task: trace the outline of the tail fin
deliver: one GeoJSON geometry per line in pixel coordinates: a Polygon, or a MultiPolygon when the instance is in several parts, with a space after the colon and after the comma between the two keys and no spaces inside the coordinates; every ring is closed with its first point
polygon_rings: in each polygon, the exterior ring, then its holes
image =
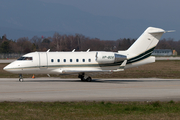
{"type": "Polygon", "coordinates": [[[153,51],[155,47],[159,41],[159,40],[163,34],[163,33],[167,32],[162,29],[153,27],[148,27],[144,32],[131,46],[127,51],[129,52],[127,53],[132,53],[139,54],[151,49],[151,51],[153,51]]]}

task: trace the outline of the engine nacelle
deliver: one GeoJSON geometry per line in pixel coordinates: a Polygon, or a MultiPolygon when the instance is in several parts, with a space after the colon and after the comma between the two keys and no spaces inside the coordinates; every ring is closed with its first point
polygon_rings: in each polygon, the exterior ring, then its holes
{"type": "Polygon", "coordinates": [[[112,53],[114,52],[97,52],[96,55],[96,61],[99,63],[111,63],[123,61],[127,59],[127,57],[123,55],[112,53]]]}

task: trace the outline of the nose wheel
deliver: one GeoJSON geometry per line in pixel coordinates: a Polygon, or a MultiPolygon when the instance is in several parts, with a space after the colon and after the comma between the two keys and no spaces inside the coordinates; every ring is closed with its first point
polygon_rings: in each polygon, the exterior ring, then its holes
{"type": "Polygon", "coordinates": [[[23,78],[21,73],[19,76],[19,82],[23,82],[23,78]]]}

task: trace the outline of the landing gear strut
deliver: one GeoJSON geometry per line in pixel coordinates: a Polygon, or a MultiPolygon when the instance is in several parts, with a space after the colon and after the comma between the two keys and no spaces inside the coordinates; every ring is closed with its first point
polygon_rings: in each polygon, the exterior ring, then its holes
{"type": "Polygon", "coordinates": [[[79,79],[80,77],[81,81],[85,81],[90,82],[92,81],[92,78],[89,76],[85,78],[85,74],[83,73],[81,74],[79,74],[78,77],[79,79]]]}
{"type": "Polygon", "coordinates": [[[19,82],[23,82],[23,78],[21,73],[19,76],[19,82]]]}

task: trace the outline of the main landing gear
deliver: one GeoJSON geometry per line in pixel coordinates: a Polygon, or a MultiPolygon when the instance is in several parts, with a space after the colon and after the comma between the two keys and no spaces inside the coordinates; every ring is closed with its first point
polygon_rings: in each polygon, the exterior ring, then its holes
{"type": "Polygon", "coordinates": [[[81,81],[85,81],[90,82],[92,81],[92,78],[90,76],[86,77],[85,78],[85,74],[83,73],[81,74],[79,74],[78,77],[79,79],[80,77],[81,81]]]}
{"type": "MultiPolygon", "coordinates": [[[[92,78],[90,76],[86,77],[85,78],[85,74],[83,73],[81,74],[79,74],[78,77],[79,79],[80,77],[81,81],[85,81],[90,82],[92,81],[92,78]]],[[[23,78],[22,74],[19,74],[19,82],[23,82],[23,78]]]]}
{"type": "Polygon", "coordinates": [[[19,82],[23,82],[23,78],[21,73],[19,76],[19,82]]]}

